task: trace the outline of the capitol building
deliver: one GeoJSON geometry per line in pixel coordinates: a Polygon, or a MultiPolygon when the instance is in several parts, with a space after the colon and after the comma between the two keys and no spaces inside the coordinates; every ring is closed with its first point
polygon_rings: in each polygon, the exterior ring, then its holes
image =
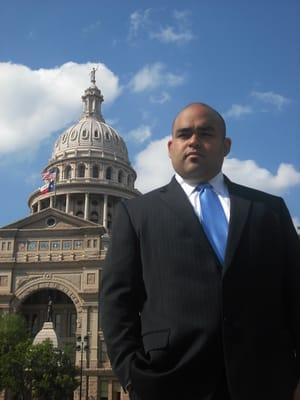
{"type": "MultiPolygon", "coordinates": [[[[43,176],[54,174],[54,190],[42,192],[39,188],[30,194],[28,201],[30,216],[0,228],[0,312],[19,312],[26,319],[28,330],[34,338],[47,319],[47,305],[50,298],[53,305],[53,323],[60,347],[66,345],[71,346],[76,365],[83,363],[82,400],[118,400],[127,399],[112,371],[108,359],[100,321],[99,294],[101,290],[101,274],[110,238],[111,225],[115,206],[122,199],[130,199],[140,194],[134,186],[136,174],[129,161],[127,147],[121,136],[105,122],[101,112],[103,97],[95,82],[95,69],[91,74],[91,83],[82,96],[83,112],[79,121],[63,132],[55,142],[51,158],[43,171],[43,176]],[[76,352],[76,346],[82,350],[76,352]]],[[[76,390],[75,399],[79,397],[79,389],[76,390]]]]}

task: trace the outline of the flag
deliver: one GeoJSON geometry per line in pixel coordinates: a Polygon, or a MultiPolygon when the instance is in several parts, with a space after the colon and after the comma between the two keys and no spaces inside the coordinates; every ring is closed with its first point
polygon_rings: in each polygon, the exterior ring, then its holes
{"type": "Polygon", "coordinates": [[[55,181],[56,179],[56,170],[53,171],[49,170],[51,171],[46,171],[42,173],[42,178],[43,180],[48,182],[51,181],[55,181]]]}
{"type": "Polygon", "coordinates": [[[54,191],[55,189],[55,183],[52,179],[52,181],[48,182],[44,185],[41,187],[40,188],[40,193],[43,194],[54,191]]]}

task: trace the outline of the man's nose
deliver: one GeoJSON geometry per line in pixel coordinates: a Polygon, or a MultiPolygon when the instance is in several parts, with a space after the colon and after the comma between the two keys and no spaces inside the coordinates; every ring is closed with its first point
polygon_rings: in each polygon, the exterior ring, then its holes
{"type": "Polygon", "coordinates": [[[199,146],[200,144],[200,140],[199,136],[196,132],[192,132],[194,133],[190,136],[189,143],[190,146],[199,146]]]}

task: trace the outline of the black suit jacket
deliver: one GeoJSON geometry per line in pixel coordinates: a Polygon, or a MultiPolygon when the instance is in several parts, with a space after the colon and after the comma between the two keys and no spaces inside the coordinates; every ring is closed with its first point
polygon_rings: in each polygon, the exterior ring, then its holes
{"type": "Polygon", "coordinates": [[[300,376],[299,354],[300,334],[300,262],[299,240],[284,202],[281,198],[235,184],[226,179],[231,201],[231,212],[225,266],[221,266],[188,199],[174,177],[170,184],[138,198],[119,203],[114,220],[111,243],[103,273],[101,300],[102,325],[113,369],[123,386],[131,381],[134,392],[143,400],[194,399],[210,399],[221,379],[225,376],[233,400],[289,400],[300,376]]]}

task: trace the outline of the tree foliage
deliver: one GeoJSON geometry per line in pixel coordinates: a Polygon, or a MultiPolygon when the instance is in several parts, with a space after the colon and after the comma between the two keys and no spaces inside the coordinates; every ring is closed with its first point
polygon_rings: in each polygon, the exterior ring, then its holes
{"type": "Polygon", "coordinates": [[[78,371],[72,363],[69,354],[59,349],[55,349],[49,340],[37,345],[33,345],[27,334],[24,321],[16,315],[10,314],[3,316],[0,315],[0,390],[8,389],[15,399],[22,400],[32,399],[41,400],[59,400],[69,398],[78,385],[76,377],[78,371]]]}
{"type": "Polygon", "coordinates": [[[0,356],[14,349],[17,344],[22,341],[26,340],[28,337],[25,320],[20,316],[16,314],[0,314],[0,356]]]}
{"type": "Polygon", "coordinates": [[[31,365],[31,377],[33,398],[47,400],[60,400],[69,397],[78,386],[78,382],[75,376],[79,373],[73,365],[69,357],[65,352],[58,349],[54,349],[52,343],[48,341],[42,343],[29,348],[28,360],[31,365]]]}

